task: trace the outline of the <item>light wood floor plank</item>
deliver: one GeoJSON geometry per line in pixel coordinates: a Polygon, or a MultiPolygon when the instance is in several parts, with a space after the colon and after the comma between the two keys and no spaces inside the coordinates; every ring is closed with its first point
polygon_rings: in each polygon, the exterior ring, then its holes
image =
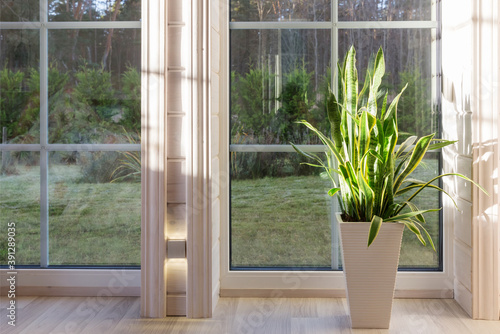
{"type": "Polygon", "coordinates": [[[446,299],[395,299],[390,330],[351,330],[347,310],[347,303],[345,299],[335,298],[278,298],[274,299],[258,298],[221,298],[212,319],[187,319],[183,317],[170,317],[163,319],[152,319],[140,318],[140,299],[136,297],[18,297],[15,302],[20,306],[17,310],[17,324],[15,328],[7,325],[6,305],[3,299],[0,314],[0,333],[5,334],[13,333],[48,334],[75,334],[79,333],[100,334],[158,334],[162,333],[177,334],[320,334],[327,333],[352,334],[404,333],[409,334],[500,334],[500,321],[478,321],[470,319],[454,300],[446,299]]]}
{"type": "MultiPolygon", "coordinates": [[[[41,333],[50,333],[54,332],[54,328],[59,324],[57,323],[65,322],[65,319],[75,312],[78,306],[81,302],[81,298],[77,297],[48,297],[51,305],[46,311],[41,314],[30,324],[22,330],[18,329],[20,334],[41,333]]],[[[25,325],[24,321],[18,323],[25,325]]]]}
{"type": "Polygon", "coordinates": [[[113,332],[115,328],[124,317],[127,312],[134,305],[134,301],[138,298],[134,297],[124,297],[120,298],[110,297],[105,298],[109,301],[96,315],[90,322],[81,332],[87,334],[106,333],[113,332]]]}

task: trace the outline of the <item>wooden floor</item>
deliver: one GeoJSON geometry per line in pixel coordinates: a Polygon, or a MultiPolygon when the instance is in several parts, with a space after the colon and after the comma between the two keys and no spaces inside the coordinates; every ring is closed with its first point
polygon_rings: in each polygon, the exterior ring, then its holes
{"type": "Polygon", "coordinates": [[[329,298],[309,299],[222,298],[212,319],[187,319],[183,317],[171,317],[163,319],[143,319],[139,318],[140,300],[136,297],[108,297],[104,298],[86,297],[17,297],[16,302],[16,327],[7,325],[7,297],[2,295],[0,305],[0,334],[13,333],[57,333],[90,333],[94,334],[109,333],[166,333],[223,334],[230,333],[255,334],[305,333],[309,334],[322,333],[448,333],[500,334],[500,321],[472,321],[461,308],[453,300],[441,299],[395,299],[390,330],[350,330],[346,308],[346,300],[329,298]]]}

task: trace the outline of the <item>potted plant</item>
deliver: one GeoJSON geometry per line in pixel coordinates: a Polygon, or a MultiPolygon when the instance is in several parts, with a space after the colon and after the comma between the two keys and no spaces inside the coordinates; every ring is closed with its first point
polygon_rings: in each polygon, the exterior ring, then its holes
{"type": "Polygon", "coordinates": [[[425,227],[424,213],[440,210],[435,208],[420,210],[412,201],[426,187],[447,193],[432,183],[443,176],[454,175],[473,182],[463,175],[454,173],[442,174],[428,181],[421,181],[410,177],[428,151],[442,148],[455,142],[434,138],[434,133],[420,138],[411,136],[398,146],[397,103],[406,86],[388,105],[388,93],[380,96],[379,89],[385,70],[384,56],[381,47],[368,69],[362,90],[358,94],[358,80],[355,48],[351,47],[342,67],[338,66],[339,100],[331,91],[327,99],[326,107],[331,128],[331,136],[326,136],[305,120],[299,122],[314,132],[326,147],[326,160],[321,159],[318,155],[305,152],[292,144],[297,152],[315,161],[309,165],[323,168],[326,175],[334,185],[328,192],[329,196],[338,195],[341,211],[338,215],[342,248],[343,264],[352,328],[389,328],[393,296],[403,229],[408,228],[426,246],[426,239],[435,251],[433,242],[425,227]]]}

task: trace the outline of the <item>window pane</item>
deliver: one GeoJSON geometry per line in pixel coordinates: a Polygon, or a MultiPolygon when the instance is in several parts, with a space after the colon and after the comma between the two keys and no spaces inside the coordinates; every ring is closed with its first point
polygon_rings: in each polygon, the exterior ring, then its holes
{"type": "Polygon", "coordinates": [[[321,129],[326,130],[327,122],[324,107],[324,94],[330,82],[330,30],[293,30],[284,29],[280,30],[231,30],[231,144],[286,144],[290,142],[315,144],[319,141],[303,127],[293,122],[301,119],[307,119],[321,129]]]}
{"type": "Polygon", "coordinates": [[[2,0],[0,3],[0,21],[7,22],[39,21],[39,13],[40,9],[39,0],[2,0]]]}
{"type": "Polygon", "coordinates": [[[49,32],[49,104],[49,143],[130,143],[129,134],[140,134],[140,41],[141,35],[139,29],[114,29],[104,30],[97,29],[93,30],[57,30],[49,32]]]}
{"type": "Polygon", "coordinates": [[[141,194],[140,171],[140,152],[53,152],[50,157],[49,178],[49,221],[50,231],[49,256],[51,265],[140,265],[141,194]]]}
{"type": "Polygon", "coordinates": [[[141,17],[141,0],[95,0],[85,1],[49,0],[49,21],[139,21],[141,17]]]}
{"type": "Polygon", "coordinates": [[[360,85],[363,84],[369,59],[377,53],[379,46],[383,48],[386,66],[386,73],[382,83],[381,90],[389,90],[389,102],[407,83],[408,85],[398,104],[398,126],[400,131],[407,132],[400,137],[401,142],[410,135],[422,136],[432,133],[439,133],[438,122],[438,116],[434,109],[436,103],[432,88],[435,84],[436,77],[432,72],[432,52],[431,47],[432,41],[430,29],[368,29],[364,30],[339,30],[339,55],[345,55],[352,44],[355,46],[357,57],[357,65],[360,85]]]}
{"type": "Polygon", "coordinates": [[[8,143],[39,143],[39,90],[40,86],[39,73],[39,32],[35,30],[19,30],[1,29],[0,35],[0,131],[8,143]]]}
{"type": "Polygon", "coordinates": [[[423,20],[431,20],[432,16],[432,0],[408,0],[404,1],[398,0],[339,0],[338,14],[340,21],[400,21],[423,20]]]}
{"type": "Polygon", "coordinates": [[[17,152],[1,151],[0,158],[0,265],[6,265],[8,257],[8,237],[9,227],[15,227],[15,261],[16,265],[40,265],[40,175],[39,158],[40,156],[38,152],[17,152]]]}
{"type": "Polygon", "coordinates": [[[330,211],[331,199],[327,194],[330,184],[317,175],[320,170],[300,164],[302,160],[296,153],[251,153],[231,152],[231,267],[331,267],[331,234],[330,211]]]}
{"type": "Polygon", "coordinates": [[[231,10],[231,21],[329,21],[331,16],[331,0],[301,1],[283,1],[263,0],[257,1],[231,0],[230,6],[231,10]]]}
{"type": "MultiPolygon", "coordinates": [[[[439,256],[440,252],[439,245],[439,221],[440,217],[439,212],[432,212],[424,215],[426,222],[425,227],[431,236],[436,247],[435,253],[429,245],[423,246],[413,233],[405,228],[401,249],[399,265],[400,268],[439,268],[439,256]]],[[[418,168],[412,173],[411,178],[427,181],[439,175],[439,155],[436,153],[428,153],[418,168]]],[[[431,209],[435,209],[440,208],[439,192],[429,189],[425,189],[412,201],[420,210],[431,209]]],[[[407,199],[411,194],[405,196],[407,199]]]]}

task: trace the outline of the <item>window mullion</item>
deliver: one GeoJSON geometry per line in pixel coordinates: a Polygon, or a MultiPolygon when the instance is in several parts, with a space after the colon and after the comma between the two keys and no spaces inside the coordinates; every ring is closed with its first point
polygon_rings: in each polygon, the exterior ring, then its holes
{"type": "Polygon", "coordinates": [[[47,0],[40,0],[40,20],[41,24],[40,31],[40,64],[39,66],[40,76],[40,143],[41,147],[40,152],[40,240],[40,268],[48,267],[49,263],[49,213],[48,174],[48,153],[47,149],[48,141],[48,31],[46,25],[48,18],[48,14],[47,10],[48,6],[47,0]]]}

